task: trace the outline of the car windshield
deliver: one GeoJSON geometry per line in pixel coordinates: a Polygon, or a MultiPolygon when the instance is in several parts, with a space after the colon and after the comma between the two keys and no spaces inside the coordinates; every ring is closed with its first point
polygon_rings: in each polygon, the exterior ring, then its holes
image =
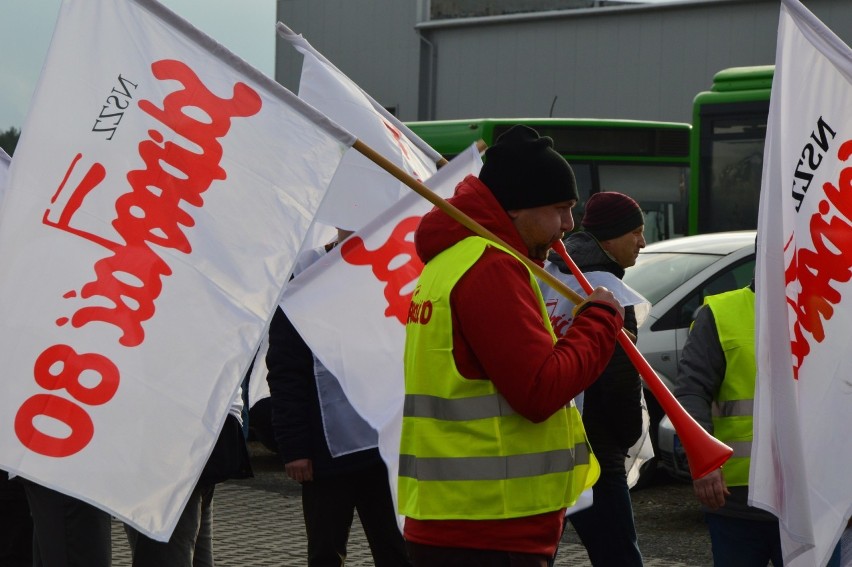
{"type": "Polygon", "coordinates": [[[634,266],[626,270],[623,281],[632,288],[644,296],[651,304],[655,304],[679,286],[723,256],[713,254],[678,253],[672,252],[660,253],[640,253],[634,266]]]}

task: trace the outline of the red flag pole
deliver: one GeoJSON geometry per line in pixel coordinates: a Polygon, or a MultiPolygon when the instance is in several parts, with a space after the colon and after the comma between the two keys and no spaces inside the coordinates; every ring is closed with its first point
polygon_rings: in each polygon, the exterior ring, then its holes
{"type": "MultiPolygon", "coordinates": [[[[616,338],[671,421],[686,451],[692,479],[700,478],[721,467],[732,455],[733,449],[709,434],[686,412],[627,335],[623,328],[616,338]]],[[[554,243],[553,248],[565,262],[586,293],[591,294],[593,289],[585,276],[567,252],[561,240],[554,243]]]]}

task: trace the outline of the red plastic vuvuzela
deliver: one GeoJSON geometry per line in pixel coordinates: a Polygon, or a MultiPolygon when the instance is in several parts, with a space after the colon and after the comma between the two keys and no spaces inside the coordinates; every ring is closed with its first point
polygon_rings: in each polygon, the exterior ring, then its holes
{"type": "MultiPolygon", "coordinates": [[[[685,449],[693,478],[699,478],[720,467],[732,454],[733,450],[706,433],[682,407],[639,352],[623,330],[619,333],[618,340],[670,419],[685,449]]],[[[464,213],[432,191],[401,168],[368,146],[357,138],[352,145],[354,149],[385,170],[464,226],[480,236],[508,248],[512,247],[464,213]]],[[[516,251],[519,259],[538,277],[553,284],[562,293],[574,302],[582,301],[581,297],[520,251],[516,251]]],[[[553,247],[563,258],[587,291],[591,293],[591,286],[568,255],[562,242],[558,240],[553,247]]]]}
{"type": "MultiPolygon", "coordinates": [[[[721,467],[732,455],[733,449],[712,436],[699,425],[684,409],[648,363],[622,328],[617,338],[618,341],[669,418],[683,446],[687,456],[692,479],[700,478],[721,467]]],[[[552,247],[566,263],[574,276],[587,294],[592,294],[592,287],[581,271],[569,256],[562,241],[558,239],[552,247]]]]}

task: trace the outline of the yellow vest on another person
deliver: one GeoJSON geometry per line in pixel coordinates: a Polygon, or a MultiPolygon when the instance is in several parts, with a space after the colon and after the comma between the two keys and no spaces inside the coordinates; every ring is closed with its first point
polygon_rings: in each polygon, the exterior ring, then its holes
{"type": "Polygon", "coordinates": [[[713,413],[714,436],[734,449],[733,456],[721,467],[727,486],[748,486],[751,449],[753,436],[753,410],[756,374],[755,341],[754,293],[749,287],[707,297],[704,301],[712,310],[726,363],[726,372],[714,404],[713,413]]]}

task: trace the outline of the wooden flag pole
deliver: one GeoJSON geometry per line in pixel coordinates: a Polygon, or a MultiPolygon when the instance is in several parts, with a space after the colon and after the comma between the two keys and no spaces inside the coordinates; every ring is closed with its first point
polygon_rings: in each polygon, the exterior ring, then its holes
{"type": "Polygon", "coordinates": [[[585,299],[571,289],[561,281],[546,271],[532,260],[528,258],[527,254],[517,250],[453,205],[432,191],[422,183],[415,179],[395,164],[358,139],[352,147],[429,201],[449,216],[479,236],[513,251],[518,258],[532,271],[534,275],[577,305],[585,299]]]}

